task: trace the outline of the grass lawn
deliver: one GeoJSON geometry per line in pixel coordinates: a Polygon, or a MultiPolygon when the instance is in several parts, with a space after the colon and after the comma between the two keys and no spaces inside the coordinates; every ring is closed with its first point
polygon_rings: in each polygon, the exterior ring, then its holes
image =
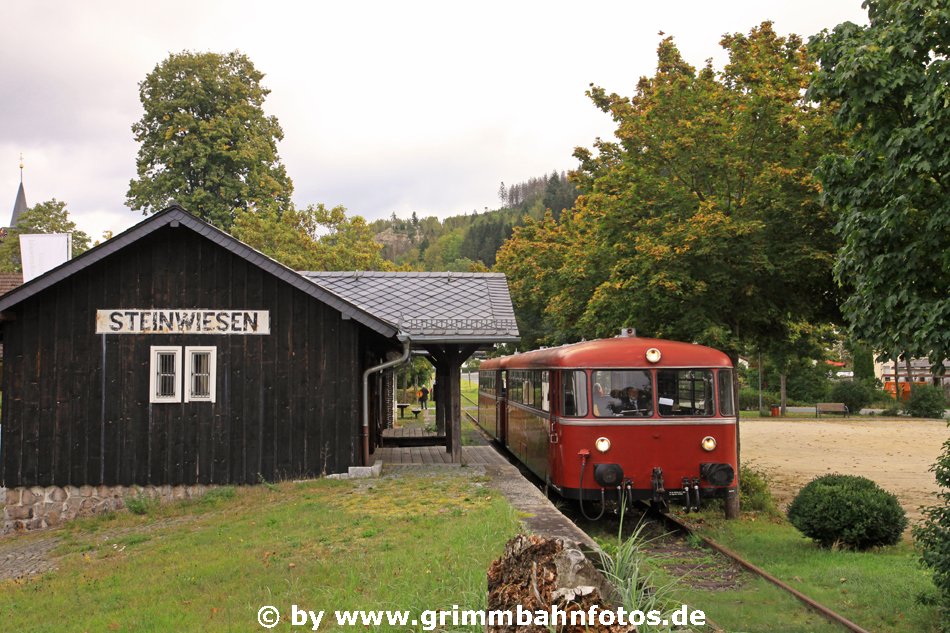
{"type": "MultiPolygon", "coordinates": [[[[870,631],[927,633],[936,632],[939,615],[935,607],[917,604],[918,596],[934,592],[929,573],[919,567],[912,545],[905,541],[896,546],[864,552],[822,550],[801,535],[783,519],[745,516],[742,521],[724,521],[717,512],[704,513],[700,531],[814,599],[870,631]]],[[[745,574],[739,587],[728,591],[713,591],[683,588],[679,593],[687,602],[700,605],[711,618],[731,631],[807,632],[841,630],[808,611],[795,600],[772,585],[745,574]]]]}
{"type": "MultiPolygon", "coordinates": [[[[319,630],[336,630],[333,609],[424,609],[485,607],[486,569],[517,529],[516,515],[502,497],[465,469],[461,472],[349,481],[320,481],[226,489],[202,500],[153,509],[148,517],[123,513],[79,521],[54,532],[18,537],[18,544],[55,537],[61,540],[54,553],[59,571],[0,584],[0,620],[7,631],[258,631],[257,612],[263,605],[273,605],[285,614],[275,631],[297,630],[288,623],[291,603],[312,610],[329,610],[319,630]]],[[[12,542],[0,540],[0,559],[12,542]]]]}

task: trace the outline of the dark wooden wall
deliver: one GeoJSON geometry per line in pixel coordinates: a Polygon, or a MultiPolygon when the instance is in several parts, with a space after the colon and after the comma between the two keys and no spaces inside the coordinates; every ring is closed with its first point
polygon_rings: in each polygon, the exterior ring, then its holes
{"type": "Polygon", "coordinates": [[[360,361],[367,353],[368,330],[329,307],[186,228],[163,228],[12,308],[16,320],[3,323],[2,473],[4,486],[246,483],[342,471],[359,461],[360,361]],[[111,308],[217,308],[270,310],[271,335],[95,335],[95,310],[111,308]],[[217,345],[216,403],[149,404],[149,365],[151,345],[217,345]]]}

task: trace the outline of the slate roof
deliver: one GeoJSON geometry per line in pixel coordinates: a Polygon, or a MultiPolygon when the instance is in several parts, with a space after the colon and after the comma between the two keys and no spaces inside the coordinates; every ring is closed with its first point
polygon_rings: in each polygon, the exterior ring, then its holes
{"type": "Polygon", "coordinates": [[[0,296],[16,288],[23,284],[23,273],[15,272],[13,273],[0,273],[0,296]]]}
{"type": "Polygon", "coordinates": [[[183,226],[198,233],[220,246],[339,311],[346,317],[353,319],[388,338],[396,335],[398,329],[394,325],[378,318],[330,291],[309,281],[300,274],[259,252],[223,231],[189,214],[176,204],[149,217],[131,228],[0,297],[0,311],[5,310],[59,282],[157,230],[169,225],[173,227],[183,226]]]}
{"type": "Polygon", "coordinates": [[[322,272],[300,271],[306,278],[382,319],[394,324],[407,333],[413,341],[436,343],[468,343],[517,342],[520,338],[506,278],[502,273],[402,272],[322,272]]]}

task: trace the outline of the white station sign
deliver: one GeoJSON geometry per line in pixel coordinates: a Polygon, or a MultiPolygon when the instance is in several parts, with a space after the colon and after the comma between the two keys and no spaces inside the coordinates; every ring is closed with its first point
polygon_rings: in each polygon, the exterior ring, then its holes
{"type": "Polygon", "coordinates": [[[96,316],[96,334],[187,334],[238,335],[270,335],[269,311],[262,310],[214,309],[99,309],[96,316]]]}

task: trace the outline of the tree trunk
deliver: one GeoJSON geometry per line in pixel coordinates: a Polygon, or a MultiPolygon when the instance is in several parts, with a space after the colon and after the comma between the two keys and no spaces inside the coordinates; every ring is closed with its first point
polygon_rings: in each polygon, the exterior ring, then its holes
{"type": "Polygon", "coordinates": [[[908,394],[908,399],[909,399],[913,389],[913,374],[911,360],[909,353],[905,353],[905,366],[907,374],[908,394]]]}
{"type": "Polygon", "coordinates": [[[787,395],[787,374],[783,372],[779,374],[780,380],[780,407],[781,415],[786,416],[787,395]]]}
{"type": "Polygon", "coordinates": [[[738,519],[740,511],[739,492],[739,487],[741,483],[739,480],[739,465],[741,462],[741,440],[739,406],[739,381],[738,374],[739,362],[738,353],[728,355],[733,364],[733,385],[734,407],[736,418],[736,424],[735,428],[736,436],[736,489],[734,494],[730,493],[726,500],[725,507],[725,515],[727,519],[738,519]]]}
{"type": "Polygon", "coordinates": [[[898,405],[901,403],[901,393],[899,379],[899,354],[895,354],[894,359],[894,366],[895,400],[898,405]]]}

